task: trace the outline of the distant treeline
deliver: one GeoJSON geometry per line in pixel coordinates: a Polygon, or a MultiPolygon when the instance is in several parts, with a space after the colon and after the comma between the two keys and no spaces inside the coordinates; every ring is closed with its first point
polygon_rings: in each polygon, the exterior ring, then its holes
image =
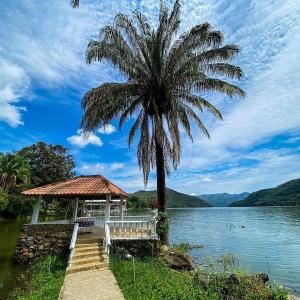
{"type": "Polygon", "coordinates": [[[229,205],[232,206],[238,207],[247,206],[300,206],[300,179],[295,179],[280,185],[275,188],[263,189],[252,193],[247,197],[243,200],[234,202],[229,205]]]}

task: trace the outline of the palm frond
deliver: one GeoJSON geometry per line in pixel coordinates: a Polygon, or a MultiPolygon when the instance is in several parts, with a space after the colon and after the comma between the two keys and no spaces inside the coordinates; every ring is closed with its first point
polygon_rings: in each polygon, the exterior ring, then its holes
{"type": "Polygon", "coordinates": [[[81,0],[71,0],[71,6],[74,8],[79,7],[80,1],[81,0]]]}

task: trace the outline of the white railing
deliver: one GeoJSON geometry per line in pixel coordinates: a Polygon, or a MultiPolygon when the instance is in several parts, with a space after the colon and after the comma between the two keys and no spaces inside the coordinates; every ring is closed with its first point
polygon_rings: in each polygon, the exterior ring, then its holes
{"type": "Polygon", "coordinates": [[[150,215],[144,215],[134,216],[130,216],[126,215],[125,217],[124,215],[122,220],[120,216],[110,216],[109,221],[123,221],[121,220],[126,221],[149,221],[153,219],[154,218],[150,215]]]}
{"type": "Polygon", "coordinates": [[[156,219],[149,219],[147,220],[135,220],[111,221],[111,220],[106,222],[110,231],[110,235],[111,239],[148,239],[157,238],[156,229],[156,219]]]}
{"type": "Polygon", "coordinates": [[[73,256],[75,246],[77,238],[79,228],[79,224],[75,222],[73,232],[69,248],[70,252],[69,259],[68,258],[68,263],[69,265],[71,261],[73,256]]]}
{"type": "Polygon", "coordinates": [[[108,256],[109,254],[111,244],[110,229],[108,224],[105,224],[105,236],[104,243],[105,251],[107,254],[108,256]]]}

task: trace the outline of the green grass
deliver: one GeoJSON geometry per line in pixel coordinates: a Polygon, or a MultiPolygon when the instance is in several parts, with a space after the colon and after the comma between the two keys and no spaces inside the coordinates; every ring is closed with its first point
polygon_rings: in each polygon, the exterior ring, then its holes
{"type": "Polygon", "coordinates": [[[158,258],[149,258],[145,260],[135,260],[136,272],[136,281],[133,283],[133,268],[132,261],[123,260],[115,257],[111,257],[110,262],[111,268],[126,299],[129,300],[146,300],[150,299],[183,300],[238,300],[236,299],[245,300],[287,300],[287,294],[280,288],[271,288],[252,276],[239,276],[239,284],[233,284],[228,281],[228,274],[223,273],[217,274],[209,273],[198,270],[194,272],[177,272],[169,268],[163,261],[158,258]]]}
{"type": "Polygon", "coordinates": [[[28,270],[25,275],[24,282],[21,287],[14,290],[10,298],[14,300],[57,300],[61,288],[64,280],[65,273],[66,263],[65,259],[59,257],[53,256],[49,256],[39,262],[28,270]]]}

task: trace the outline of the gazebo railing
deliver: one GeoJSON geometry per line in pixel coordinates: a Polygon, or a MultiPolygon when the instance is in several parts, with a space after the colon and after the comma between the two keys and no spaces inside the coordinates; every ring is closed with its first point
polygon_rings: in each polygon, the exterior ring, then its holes
{"type": "Polygon", "coordinates": [[[125,217],[124,215],[122,219],[120,216],[110,216],[109,221],[140,221],[148,221],[154,218],[150,215],[144,215],[130,216],[126,215],[125,217]]]}
{"type": "Polygon", "coordinates": [[[157,238],[156,230],[156,226],[157,220],[150,215],[141,215],[139,216],[123,216],[123,218],[120,216],[110,216],[109,220],[105,222],[105,218],[93,217],[77,217],[75,222],[79,224],[79,232],[90,230],[93,227],[101,227],[105,229],[105,239],[104,243],[107,251],[107,246],[108,236],[109,234],[109,241],[115,239],[153,239],[157,238]]]}
{"type": "Polygon", "coordinates": [[[107,221],[106,224],[109,228],[110,234],[110,239],[150,239],[157,238],[156,229],[156,219],[150,219],[148,220],[135,220],[111,221],[107,221]]]}

